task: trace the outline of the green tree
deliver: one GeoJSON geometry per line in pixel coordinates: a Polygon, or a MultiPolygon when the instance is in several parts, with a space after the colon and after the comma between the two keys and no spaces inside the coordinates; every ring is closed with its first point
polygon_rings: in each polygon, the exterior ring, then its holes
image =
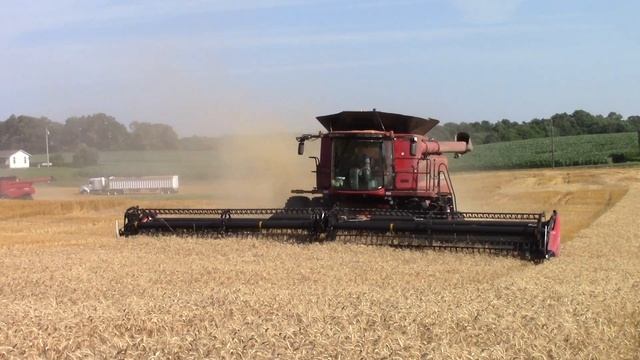
{"type": "Polygon", "coordinates": [[[142,122],[132,122],[130,126],[132,133],[132,148],[139,150],[164,150],[177,149],[179,146],[179,138],[171,126],[164,124],[157,124],[142,122]]]}
{"type": "Polygon", "coordinates": [[[619,114],[614,112],[610,112],[605,119],[606,127],[603,132],[608,133],[616,133],[620,132],[631,131],[626,125],[623,121],[623,117],[619,114]]]}
{"type": "Polygon", "coordinates": [[[634,116],[630,116],[627,118],[627,122],[632,132],[633,131],[640,131],[640,116],[636,116],[638,115],[634,116]]]}
{"type": "Polygon", "coordinates": [[[594,133],[599,131],[600,126],[597,118],[588,112],[583,110],[575,110],[571,115],[575,122],[576,126],[580,129],[580,133],[589,134],[594,133]]]}
{"type": "Polygon", "coordinates": [[[74,148],[82,143],[100,150],[122,150],[128,148],[131,136],[124,125],[119,123],[114,117],[101,113],[91,115],[78,117],[72,117],[66,120],[64,127],[64,139],[67,146],[74,148]]]}
{"type": "Polygon", "coordinates": [[[0,149],[6,150],[11,149],[22,149],[31,153],[41,153],[45,152],[46,146],[45,136],[47,128],[50,132],[49,141],[50,151],[59,151],[62,147],[62,143],[58,141],[62,132],[62,125],[44,117],[39,118],[22,115],[18,116],[12,115],[5,121],[0,123],[0,149]]]}
{"type": "Polygon", "coordinates": [[[577,135],[582,133],[576,123],[575,119],[570,115],[566,113],[552,115],[551,120],[553,121],[554,131],[556,136],[562,136],[577,135]]]}

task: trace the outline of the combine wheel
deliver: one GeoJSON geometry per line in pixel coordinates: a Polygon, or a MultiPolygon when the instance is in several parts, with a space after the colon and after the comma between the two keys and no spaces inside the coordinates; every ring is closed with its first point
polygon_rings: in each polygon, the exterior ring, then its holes
{"type": "Polygon", "coordinates": [[[22,200],[33,200],[33,199],[32,195],[28,194],[24,195],[19,198],[22,200]]]}
{"type": "Polygon", "coordinates": [[[406,209],[420,211],[429,210],[429,205],[423,200],[416,198],[412,198],[407,200],[401,205],[401,208],[406,209]]]}
{"type": "Polygon", "coordinates": [[[310,199],[310,207],[315,208],[324,208],[323,199],[322,197],[314,197],[310,199]]]}
{"type": "Polygon", "coordinates": [[[310,208],[312,204],[312,200],[305,196],[291,196],[286,202],[284,207],[288,209],[305,208],[310,208]]]}

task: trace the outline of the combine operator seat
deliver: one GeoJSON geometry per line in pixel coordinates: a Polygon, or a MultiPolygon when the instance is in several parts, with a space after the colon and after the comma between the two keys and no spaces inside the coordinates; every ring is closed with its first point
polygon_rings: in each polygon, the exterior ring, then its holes
{"type": "Polygon", "coordinates": [[[384,187],[384,165],[383,146],[382,141],[358,138],[342,138],[334,140],[334,176],[332,179],[332,187],[339,190],[376,190],[384,187]]]}
{"type": "Polygon", "coordinates": [[[348,181],[345,181],[344,177],[336,177],[333,186],[339,188],[344,188],[346,184],[350,190],[374,190],[379,189],[382,185],[382,180],[381,175],[375,174],[372,165],[371,158],[365,156],[361,167],[353,167],[348,170],[348,181]]]}

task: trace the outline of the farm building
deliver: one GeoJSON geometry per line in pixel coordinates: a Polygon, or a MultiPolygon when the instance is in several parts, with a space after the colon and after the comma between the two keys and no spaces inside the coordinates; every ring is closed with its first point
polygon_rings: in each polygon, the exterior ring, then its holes
{"type": "Polygon", "coordinates": [[[0,166],[4,167],[15,168],[29,168],[31,155],[23,150],[7,150],[3,151],[0,151],[0,166]]]}

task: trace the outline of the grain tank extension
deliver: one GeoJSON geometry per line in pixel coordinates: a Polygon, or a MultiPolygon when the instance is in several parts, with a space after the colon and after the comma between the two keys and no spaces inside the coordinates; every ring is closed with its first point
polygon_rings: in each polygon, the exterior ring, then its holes
{"type": "Polygon", "coordinates": [[[306,141],[320,141],[320,154],[311,157],[315,163],[316,186],[311,189],[291,190],[295,195],[289,198],[283,208],[271,209],[146,209],[131,207],[125,213],[121,235],[128,236],[140,234],[186,234],[220,236],[231,234],[268,235],[315,241],[334,240],[368,244],[497,251],[516,254],[535,260],[542,260],[558,254],[560,239],[560,221],[556,211],[548,218],[542,213],[499,213],[462,212],[458,210],[454,187],[449,174],[447,153],[459,157],[473,149],[470,136],[465,133],[458,133],[453,141],[436,141],[427,136],[428,132],[438,124],[438,120],[374,111],[359,112],[348,111],[316,118],[327,131],[298,137],[298,154],[303,155],[306,141]]]}

